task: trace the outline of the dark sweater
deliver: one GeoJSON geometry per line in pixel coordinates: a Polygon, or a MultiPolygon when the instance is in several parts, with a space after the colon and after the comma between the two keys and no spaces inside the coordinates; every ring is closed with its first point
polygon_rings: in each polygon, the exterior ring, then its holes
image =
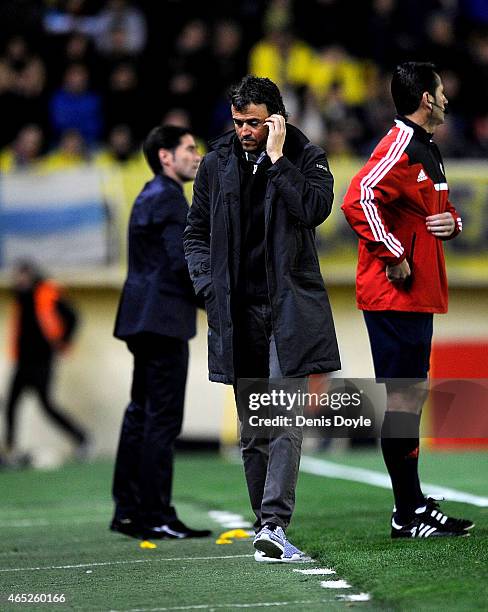
{"type": "Polygon", "coordinates": [[[257,163],[259,156],[243,153],[240,158],[239,168],[240,172],[240,188],[241,196],[240,200],[241,218],[241,251],[238,290],[240,297],[250,302],[267,302],[269,298],[266,275],[265,250],[265,229],[264,206],[267,183],[267,170],[272,164],[267,154],[257,163]]]}

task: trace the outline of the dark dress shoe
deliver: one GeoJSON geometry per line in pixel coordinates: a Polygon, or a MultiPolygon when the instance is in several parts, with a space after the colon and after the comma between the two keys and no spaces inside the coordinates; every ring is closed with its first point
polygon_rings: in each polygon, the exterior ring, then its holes
{"type": "Polygon", "coordinates": [[[110,530],[121,533],[125,535],[130,536],[136,538],[141,538],[143,535],[143,530],[139,522],[129,518],[113,518],[113,519],[110,525],[110,530]]]}
{"type": "Polygon", "coordinates": [[[210,530],[196,530],[187,526],[176,518],[175,520],[163,525],[146,528],[145,535],[146,539],[162,539],[164,538],[171,539],[200,538],[207,537],[212,534],[210,530]]]}

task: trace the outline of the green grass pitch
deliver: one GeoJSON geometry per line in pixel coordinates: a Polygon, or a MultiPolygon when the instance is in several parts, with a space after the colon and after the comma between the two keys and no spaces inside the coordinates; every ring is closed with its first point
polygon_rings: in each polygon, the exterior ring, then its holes
{"type": "MultiPolygon", "coordinates": [[[[197,527],[212,526],[215,537],[199,540],[157,542],[157,549],[142,550],[138,541],[108,531],[112,508],[110,493],[112,466],[111,461],[68,465],[56,471],[0,471],[0,611],[29,610],[255,610],[282,608],[293,610],[340,610],[351,608],[374,610],[488,610],[488,509],[447,501],[442,508],[454,515],[470,517],[478,524],[470,537],[441,540],[390,541],[388,526],[392,502],[390,491],[359,483],[301,474],[297,494],[297,509],[289,532],[290,540],[313,556],[317,563],[305,566],[259,564],[254,561],[250,539],[217,546],[215,538],[226,529],[209,519],[209,510],[227,510],[252,521],[241,464],[210,454],[177,455],[175,482],[175,503],[183,520],[197,527]],[[64,603],[9,603],[9,594],[64,594],[64,603]],[[333,568],[337,574],[330,576],[306,575],[294,572],[293,568],[333,568]],[[321,589],[321,580],[346,580],[352,587],[346,590],[321,589]],[[343,602],[336,595],[370,593],[370,602],[343,602]]],[[[422,475],[425,481],[488,497],[488,452],[425,453],[422,460],[422,475]]],[[[379,451],[322,456],[338,463],[384,471],[379,451]]]]}

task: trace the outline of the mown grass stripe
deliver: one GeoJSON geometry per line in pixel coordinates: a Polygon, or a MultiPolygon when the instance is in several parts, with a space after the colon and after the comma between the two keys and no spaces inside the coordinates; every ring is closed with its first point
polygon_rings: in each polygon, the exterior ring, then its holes
{"type": "Polygon", "coordinates": [[[0,521],[0,528],[20,528],[43,527],[66,525],[75,525],[89,523],[106,523],[108,518],[104,517],[80,517],[67,519],[63,519],[54,521],[46,519],[23,519],[8,521],[0,521]]]}
{"type": "MultiPolygon", "coordinates": [[[[391,482],[388,475],[373,470],[339,464],[325,460],[305,456],[301,457],[300,471],[315,475],[357,482],[387,489],[391,489],[391,482]]],[[[465,503],[480,507],[488,507],[488,497],[480,496],[450,488],[429,483],[422,482],[422,489],[432,495],[439,495],[447,500],[465,503]]]]}

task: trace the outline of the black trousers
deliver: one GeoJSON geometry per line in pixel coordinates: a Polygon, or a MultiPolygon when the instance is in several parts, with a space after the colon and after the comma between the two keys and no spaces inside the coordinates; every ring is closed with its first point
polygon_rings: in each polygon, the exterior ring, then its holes
{"type": "Polygon", "coordinates": [[[144,333],[130,339],[127,344],[134,357],[134,363],[131,398],[123,419],[113,481],[113,495],[115,503],[115,517],[120,518],[130,518],[150,527],[164,524],[176,518],[176,513],[171,504],[174,441],[181,431],[188,364],[188,345],[186,341],[154,334],[144,333]]]}
{"type": "Polygon", "coordinates": [[[35,392],[46,415],[78,443],[82,443],[86,437],[84,432],[55,405],[50,396],[52,373],[52,360],[47,360],[40,363],[27,363],[19,362],[13,374],[9,388],[6,409],[6,443],[8,448],[14,448],[16,435],[16,420],[19,401],[24,390],[30,388],[35,392]]]}

